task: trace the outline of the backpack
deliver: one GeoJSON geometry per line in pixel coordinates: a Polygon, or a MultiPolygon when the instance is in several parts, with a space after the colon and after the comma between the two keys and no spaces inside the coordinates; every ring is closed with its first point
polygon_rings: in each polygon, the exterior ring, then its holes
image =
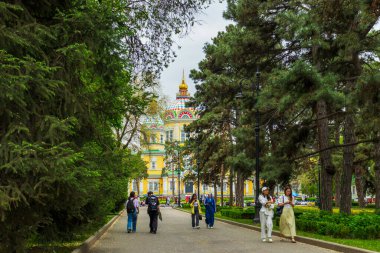
{"type": "Polygon", "coordinates": [[[127,213],[133,213],[135,211],[135,207],[133,201],[134,203],[133,198],[129,198],[126,205],[127,213]]]}
{"type": "Polygon", "coordinates": [[[153,196],[151,196],[150,198],[149,196],[148,207],[149,211],[157,211],[158,209],[158,201],[157,197],[153,196]]]}

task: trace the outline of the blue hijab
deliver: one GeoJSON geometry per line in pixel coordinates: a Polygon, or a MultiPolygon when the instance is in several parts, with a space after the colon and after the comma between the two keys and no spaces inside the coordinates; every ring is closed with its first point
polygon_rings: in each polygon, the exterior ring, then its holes
{"type": "Polygon", "coordinates": [[[205,203],[204,203],[206,207],[206,211],[208,208],[212,208],[212,211],[215,212],[215,201],[211,193],[209,197],[208,195],[205,200],[205,203]]]}

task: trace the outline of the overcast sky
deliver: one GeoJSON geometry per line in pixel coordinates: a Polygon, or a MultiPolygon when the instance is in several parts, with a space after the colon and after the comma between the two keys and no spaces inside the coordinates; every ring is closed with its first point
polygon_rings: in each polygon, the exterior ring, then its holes
{"type": "Polygon", "coordinates": [[[185,37],[177,39],[177,44],[182,47],[179,49],[175,46],[177,57],[174,62],[170,64],[168,68],[163,71],[160,80],[161,90],[162,94],[171,100],[175,100],[175,96],[178,91],[178,87],[181,82],[182,75],[182,71],[184,68],[186,81],[189,86],[189,90],[192,96],[195,91],[194,83],[192,81],[189,77],[190,70],[198,68],[198,63],[204,58],[203,47],[206,42],[211,42],[211,39],[216,36],[219,31],[224,31],[226,26],[231,22],[226,20],[222,16],[223,12],[226,8],[226,2],[220,3],[216,0],[212,5],[201,14],[197,15],[197,20],[201,21],[201,24],[197,24],[193,27],[191,33],[185,37]]]}

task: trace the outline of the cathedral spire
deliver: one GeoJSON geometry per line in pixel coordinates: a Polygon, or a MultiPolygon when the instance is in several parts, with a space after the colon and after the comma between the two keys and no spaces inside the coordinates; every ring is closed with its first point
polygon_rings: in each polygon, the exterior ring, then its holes
{"type": "Polygon", "coordinates": [[[188,86],[185,81],[185,76],[184,71],[183,69],[182,81],[179,87],[180,92],[182,90],[186,90],[187,93],[188,87],[188,86]]]}
{"type": "Polygon", "coordinates": [[[190,96],[188,92],[188,86],[185,81],[185,76],[184,69],[182,75],[182,80],[180,85],[179,86],[179,93],[177,94],[177,98],[183,98],[188,97],[190,96]]]}

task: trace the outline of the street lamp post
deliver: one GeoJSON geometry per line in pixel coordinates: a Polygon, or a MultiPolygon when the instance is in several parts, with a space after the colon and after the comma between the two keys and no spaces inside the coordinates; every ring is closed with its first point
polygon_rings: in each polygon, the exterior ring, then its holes
{"type": "Polygon", "coordinates": [[[181,204],[180,199],[180,174],[181,176],[180,171],[181,173],[180,168],[180,153],[178,149],[178,158],[177,156],[178,160],[178,207],[180,207],[180,202],[181,204]]]}
{"type": "MultiPolygon", "coordinates": [[[[229,177],[230,183],[229,181],[230,187],[230,196],[229,205],[232,206],[234,205],[234,195],[233,191],[234,175],[234,167],[233,164],[230,168],[230,179],[229,177]]],[[[238,108],[236,108],[235,112],[236,128],[238,125],[239,119],[239,115],[238,108]]],[[[232,155],[235,156],[235,148],[236,142],[234,137],[232,136],[231,140],[233,145],[232,155]]],[[[240,92],[236,97],[237,99],[241,99],[242,98],[242,94],[240,92]]]]}
{"type": "MultiPolygon", "coordinates": [[[[255,213],[254,222],[259,224],[260,220],[260,215],[259,217],[260,207],[259,197],[260,187],[259,177],[260,169],[260,118],[260,114],[257,104],[256,106],[256,110],[255,114],[256,118],[255,130],[256,148],[256,158],[255,179],[256,183],[255,204],[255,213]]],[[[257,70],[256,75],[256,85],[253,85],[253,89],[256,90],[257,100],[259,96],[260,86],[260,74],[259,70],[257,70]]]]}
{"type": "Polygon", "coordinates": [[[174,180],[174,167],[176,167],[172,165],[174,164],[171,164],[172,168],[172,193],[173,199],[174,201],[175,194],[175,190],[174,189],[175,185],[174,180]]]}
{"type": "Polygon", "coordinates": [[[200,168],[199,153],[199,142],[197,139],[197,145],[198,143],[197,148],[197,195],[199,200],[201,199],[200,196],[200,168]]]}

